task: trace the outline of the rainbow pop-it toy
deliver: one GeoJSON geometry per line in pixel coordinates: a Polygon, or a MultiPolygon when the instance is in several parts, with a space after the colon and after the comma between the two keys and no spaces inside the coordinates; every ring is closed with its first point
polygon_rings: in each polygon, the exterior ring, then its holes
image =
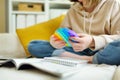
{"type": "MultiPolygon", "coordinates": [[[[61,40],[64,40],[66,42],[66,46],[71,46],[71,44],[69,42],[70,39],[68,38],[73,37],[78,37],[78,35],[73,31],[68,28],[59,28],[55,31],[54,36],[61,40]]],[[[78,41],[70,40],[73,42],[77,42],[78,41]]]]}

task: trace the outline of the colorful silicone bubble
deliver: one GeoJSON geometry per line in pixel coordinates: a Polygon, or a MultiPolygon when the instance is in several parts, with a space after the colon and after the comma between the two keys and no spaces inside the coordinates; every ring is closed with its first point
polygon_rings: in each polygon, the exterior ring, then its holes
{"type": "MultiPolygon", "coordinates": [[[[59,28],[55,31],[54,36],[61,40],[64,40],[66,42],[66,46],[71,46],[71,44],[69,42],[70,39],[68,38],[73,37],[78,37],[78,35],[73,31],[68,28],[59,28]]],[[[76,42],[77,41],[71,40],[72,42],[76,42]]]]}

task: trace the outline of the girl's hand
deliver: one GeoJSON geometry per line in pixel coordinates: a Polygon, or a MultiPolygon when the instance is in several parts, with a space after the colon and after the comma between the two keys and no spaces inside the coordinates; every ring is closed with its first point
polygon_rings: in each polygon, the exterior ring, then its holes
{"type": "Polygon", "coordinates": [[[58,48],[59,49],[65,47],[65,43],[66,44],[63,40],[60,40],[53,35],[50,37],[50,43],[54,48],[58,48]]]}
{"type": "Polygon", "coordinates": [[[85,34],[78,34],[79,37],[70,37],[70,39],[77,41],[77,43],[70,41],[71,44],[75,52],[76,51],[77,52],[82,51],[87,48],[91,46],[91,43],[93,46],[94,42],[93,37],[91,35],[85,34]]]}

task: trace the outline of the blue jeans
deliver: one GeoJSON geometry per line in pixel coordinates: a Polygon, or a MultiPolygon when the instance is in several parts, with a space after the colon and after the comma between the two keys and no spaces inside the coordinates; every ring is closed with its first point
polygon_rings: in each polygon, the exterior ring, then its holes
{"type": "Polygon", "coordinates": [[[52,47],[48,41],[33,40],[35,41],[31,41],[28,46],[28,50],[32,56],[39,57],[37,58],[44,57],[59,56],[60,54],[66,51],[73,53],[73,54],[82,55],[93,56],[91,55],[95,56],[93,58],[93,63],[98,64],[102,64],[102,63],[115,65],[119,65],[120,63],[120,41],[116,41],[109,44],[102,50],[97,51],[93,51],[90,49],[89,48],[84,50],[84,51],[79,52],[75,52],[72,48],[73,47],[65,47],[61,49],[56,49],[52,47]]]}
{"type": "Polygon", "coordinates": [[[93,63],[103,64],[102,63],[113,65],[120,65],[120,40],[112,42],[107,45],[106,46],[103,50],[98,51],[94,56],[93,59],[93,63]]]}

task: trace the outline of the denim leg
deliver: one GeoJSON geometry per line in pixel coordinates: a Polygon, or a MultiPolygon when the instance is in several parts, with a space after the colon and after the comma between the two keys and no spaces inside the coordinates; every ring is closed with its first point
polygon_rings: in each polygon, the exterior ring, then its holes
{"type": "Polygon", "coordinates": [[[93,62],[94,63],[102,64],[103,63],[113,65],[120,65],[120,41],[116,41],[109,43],[104,49],[98,52],[94,55],[93,62]]]}
{"type": "Polygon", "coordinates": [[[92,50],[88,48],[82,51],[76,52],[74,51],[72,47],[65,47],[64,49],[69,52],[79,55],[85,55],[90,56],[94,53],[93,52],[92,50]]]}
{"type": "Polygon", "coordinates": [[[58,56],[62,53],[66,51],[70,52],[74,54],[81,55],[86,55],[91,56],[93,53],[93,51],[89,49],[89,48],[84,50],[84,51],[79,52],[75,52],[72,47],[65,47],[61,49],[56,49],[52,47],[48,41],[38,40],[33,40],[35,41],[31,41],[28,46],[28,50],[32,56],[39,57],[47,57],[54,56],[58,56]]]}
{"type": "Polygon", "coordinates": [[[66,52],[70,52],[74,54],[81,55],[85,55],[90,56],[94,54],[94,51],[93,51],[88,48],[83,51],[79,52],[75,52],[72,47],[65,47],[61,49],[56,49],[55,52],[54,50],[52,55],[54,56],[58,56],[62,53],[68,51],[66,52]]]}
{"type": "Polygon", "coordinates": [[[31,41],[28,46],[28,50],[32,56],[39,57],[49,57],[53,54],[51,53],[56,49],[52,47],[48,41],[36,40],[32,41],[31,41]]]}

